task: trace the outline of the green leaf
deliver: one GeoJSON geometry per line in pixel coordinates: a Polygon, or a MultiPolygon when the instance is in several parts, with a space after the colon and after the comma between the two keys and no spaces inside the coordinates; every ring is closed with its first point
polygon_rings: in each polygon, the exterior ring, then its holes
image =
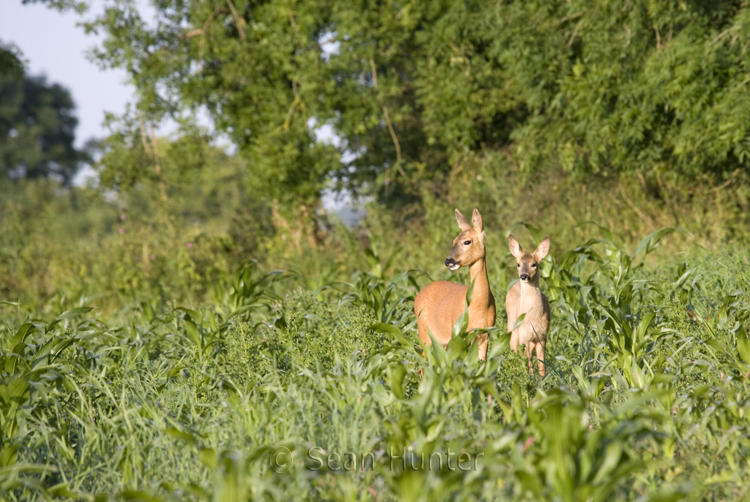
{"type": "Polygon", "coordinates": [[[66,320],[77,316],[83,314],[88,313],[96,307],[78,307],[66,311],[59,315],[56,320],[59,321],[66,320]]]}
{"type": "Polygon", "coordinates": [[[189,316],[185,316],[184,321],[186,332],[188,336],[193,342],[198,347],[202,348],[202,339],[200,335],[199,331],[196,325],[189,316]]]}
{"type": "Polygon", "coordinates": [[[672,233],[676,232],[688,235],[692,235],[689,232],[679,227],[677,228],[667,227],[653,232],[640,241],[633,256],[634,257],[638,255],[641,251],[645,251],[644,256],[647,255],[656,248],[663,237],[672,233]]]}
{"type": "Polygon", "coordinates": [[[173,427],[168,427],[165,432],[170,436],[176,439],[182,440],[191,446],[196,447],[198,446],[198,442],[195,436],[189,433],[185,432],[173,427]]]}
{"type": "Polygon", "coordinates": [[[468,326],[469,318],[468,307],[466,307],[463,312],[459,317],[454,324],[452,328],[451,337],[454,338],[459,338],[465,334],[468,326]]]}
{"type": "Polygon", "coordinates": [[[391,324],[383,323],[376,323],[378,324],[371,325],[368,329],[368,331],[372,331],[378,333],[388,333],[394,336],[401,346],[410,349],[414,347],[414,341],[403,334],[402,330],[396,326],[391,324]]]}
{"type": "Polygon", "coordinates": [[[615,439],[611,439],[605,447],[604,459],[599,466],[599,468],[593,480],[591,480],[591,484],[595,485],[600,483],[616,469],[619,465],[623,450],[623,446],[621,442],[615,439]]]}
{"type": "Polygon", "coordinates": [[[724,483],[728,483],[734,481],[734,476],[731,470],[727,470],[720,473],[711,476],[704,481],[703,484],[709,486],[713,484],[724,483]]]}
{"type": "Polygon", "coordinates": [[[29,323],[23,323],[19,328],[14,335],[8,341],[7,347],[15,351],[16,347],[24,343],[27,337],[31,334],[36,331],[38,333],[40,332],[36,325],[29,323]]]}
{"type": "Polygon", "coordinates": [[[19,449],[19,445],[15,444],[10,444],[12,445],[5,446],[0,453],[0,467],[7,467],[15,464],[17,460],[17,450],[19,449]]]}
{"type": "Polygon", "coordinates": [[[636,345],[639,341],[647,339],[647,333],[650,328],[654,322],[656,315],[654,312],[649,312],[643,316],[636,329],[633,338],[633,344],[631,347],[631,353],[636,354],[636,345]]]}
{"type": "Polygon", "coordinates": [[[218,454],[214,449],[208,448],[201,449],[199,454],[201,462],[208,468],[213,470],[218,467],[218,454]]]}
{"type": "Polygon", "coordinates": [[[176,307],[175,310],[179,310],[184,312],[195,322],[199,322],[202,318],[202,317],[197,311],[183,307],[176,307]]]}
{"type": "Polygon", "coordinates": [[[514,331],[522,325],[526,315],[526,313],[519,315],[511,331],[512,332],[514,331]]]}
{"type": "Polygon", "coordinates": [[[740,324],[740,326],[735,333],[736,338],[737,342],[737,346],[738,352],[745,364],[750,365],[750,338],[745,328],[744,324],[740,324]]]}
{"type": "Polygon", "coordinates": [[[523,222],[515,222],[505,234],[506,239],[512,234],[515,229],[521,226],[525,228],[530,232],[534,242],[540,243],[543,238],[543,235],[540,229],[534,225],[523,222]]]}
{"type": "Polygon", "coordinates": [[[607,242],[607,245],[615,249],[619,248],[614,243],[614,237],[610,229],[595,222],[590,220],[578,224],[576,227],[578,228],[582,228],[588,225],[592,225],[598,228],[604,238],[607,242]]]}
{"type": "Polygon", "coordinates": [[[431,340],[431,347],[426,350],[431,354],[432,358],[431,362],[438,366],[443,367],[447,364],[448,360],[447,353],[443,345],[436,340],[431,330],[428,330],[428,333],[431,340]]]}

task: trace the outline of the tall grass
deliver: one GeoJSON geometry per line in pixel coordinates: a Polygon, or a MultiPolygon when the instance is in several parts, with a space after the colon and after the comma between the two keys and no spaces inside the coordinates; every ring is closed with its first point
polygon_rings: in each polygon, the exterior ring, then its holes
{"type": "MultiPolygon", "coordinates": [[[[210,299],[188,305],[165,295],[115,315],[101,313],[85,297],[81,306],[63,298],[31,311],[22,303],[2,304],[0,485],[4,499],[245,500],[740,500],[748,497],[750,343],[744,324],[750,314],[748,252],[731,246],[717,253],[697,249],[656,262],[653,250],[680,235],[669,229],[652,233],[633,246],[621,245],[607,228],[589,227],[594,237],[547,258],[542,265],[542,285],[553,307],[544,379],[526,374],[524,358],[509,351],[507,332],[493,330],[487,362],[479,362],[465,323],[459,322],[449,347],[433,346],[422,356],[412,311],[413,297],[429,278],[401,266],[404,254],[362,253],[363,266],[345,281],[340,271],[311,277],[300,271],[270,271],[251,261],[214,280],[210,299]]],[[[499,298],[510,284],[503,253],[498,252],[492,287],[499,298]]]]}

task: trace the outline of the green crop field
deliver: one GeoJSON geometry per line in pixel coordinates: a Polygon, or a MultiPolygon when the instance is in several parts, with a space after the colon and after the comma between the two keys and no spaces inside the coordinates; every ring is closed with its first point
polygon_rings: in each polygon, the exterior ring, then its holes
{"type": "MultiPolygon", "coordinates": [[[[2,448],[0,478],[5,500],[24,500],[69,497],[86,500],[420,500],[738,500],[750,497],[747,483],[750,422],[750,341],[743,325],[750,313],[748,251],[734,247],[715,253],[694,249],[654,264],[652,250],[678,235],[668,228],[651,234],[632,250],[616,245],[607,229],[596,229],[601,235],[542,263],[542,286],[553,307],[545,379],[526,374],[524,358],[509,351],[505,329],[493,330],[487,362],[481,362],[460,319],[447,350],[436,344],[421,357],[412,309],[415,292],[429,280],[417,270],[391,272],[386,260],[370,250],[372,270],[356,272],[350,280],[318,283],[292,271],[264,272],[248,261],[218,285],[215,300],[190,307],[168,301],[155,310],[137,307],[105,316],[88,304],[45,315],[31,314],[22,303],[2,303],[2,448]]],[[[496,269],[492,287],[500,299],[512,276],[496,269]]],[[[505,326],[502,306],[497,325],[505,326]]]]}

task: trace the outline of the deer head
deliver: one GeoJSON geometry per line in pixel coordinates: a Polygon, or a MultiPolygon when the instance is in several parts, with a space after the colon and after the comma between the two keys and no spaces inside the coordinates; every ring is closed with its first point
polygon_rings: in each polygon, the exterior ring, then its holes
{"type": "Polygon", "coordinates": [[[514,236],[510,234],[509,241],[509,245],[510,251],[517,261],[517,266],[519,277],[522,283],[538,283],[539,275],[538,276],[539,264],[543,258],[547,255],[550,245],[550,241],[549,237],[545,237],[540,243],[535,251],[531,254],[527,253],[523,250],[514,236]]]}
{"type": "Polygon", "coordinates": [[[470,266],[485,257],[485,244],[484,246],[485,235],[482,218],[478,210],[474,209],[472,217],[472,226],[457,208],[455,212],[458,225],[461,231],[457,237],[453,240],[453,247],[449,255],[445,261],[445,265],[454,271],[461,267],[470,266]]]}

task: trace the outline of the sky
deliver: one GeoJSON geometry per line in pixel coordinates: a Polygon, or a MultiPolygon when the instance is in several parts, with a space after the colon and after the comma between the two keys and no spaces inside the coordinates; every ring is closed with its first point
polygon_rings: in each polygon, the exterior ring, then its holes
{"type": "MultiPolygon", "coordinates": [[[[126,84],[126,73],[122,70],[109,70],[103,71],[86,57],[87,50],[96,45],[100,39],[95,36],[89,36],[75,24],[82,19],[75,13],[61,13],[39,4],[22,5],[21,0],[0,0],[0,40],[4,43],[12,42],[19,48],[26,63],[26,71],[32,75],[46,74],[48,82],[60,83],[70,91],[76,106],[76,115],[79,121],[76,133],[76,144],[79,148],[90,138],[102,138],[107,134],[102,125],[105,111],[121,114],[125,111],[125,106],[133,94],[133,88],[126,84]]],[[[87,18],[92,17],[92,13],[86,13],[87,18]]]]}

